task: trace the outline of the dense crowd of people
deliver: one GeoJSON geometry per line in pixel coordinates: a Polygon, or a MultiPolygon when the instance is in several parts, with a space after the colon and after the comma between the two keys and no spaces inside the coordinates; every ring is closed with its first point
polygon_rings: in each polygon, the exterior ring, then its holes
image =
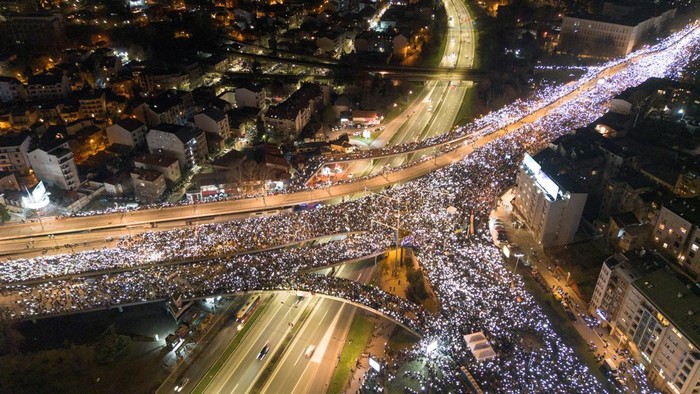
{"type": "Polygon", "coordinates": [[[517,122],[518,128],[478,149],[460,162],[385,192],[384,196],[374,195],[309,211],[285,212],[273,217],[256,217],[228,223],[200,225],[195,228],[155,232],[122,239],[117,248],[71,255],[13,261],[0,274],[5,286],[0,292],[0,317],[7,319],[26,318],[161,299],[177,294],[193,297],[258,290],[304,290],[332,295],[367,305],[422,333],[424,338],[406,357],[425,358],[426,344],[437,340],[437,354],[430,359],[432,373],[420,376],[425,385],[439,391],[456,387],[455,373],[461,365],[468,368],[486,392],[562,392],[595,393],[605,391],[558,335],[519,277],[506,269],[498,249],[492,244],[485,224],[498,196],[513,183],[516,169],[525,151],[536,151],[555,138],[590,123],[604,113],[611,96],[652,76],[672,75],[685,65],[685,53],[700,49],[700,33],[690,29],[641,52],[589,72],[578,82],[539,95],[530,102],[518,102],[472,125],[417,144],[433,144],[453,138],[459,133],[483,136],[517,122]],[[410,232],[416,253],[441,303],[439,314],[431,315],[414,305],[375,288],[347,280],[310,274],[308,270],[383,251],[392,244],[392,231],[380,223],[394,223],[397,204],[402,211],[400,227],[410,232]],[[477,363],[463,341],[463,335],[482,330],[499,356],[477,363]],[[340,240],[250,254],[233,254],[330,234],[358,232],[340,240]],[[576,98],[552,108],[533,121],[518,123],[523,117],[585,85],[576,98]],[[460,229],[473,211],[476,233],[470,238],[460,229]],[[47,279],[33,285],[19,281],[41,278],[47,279]],[[71,273],[75,278],[49,279],[71,273]],[[604,70],[628,62],[613,72],[604,70]],[[99,272],[120,267],[120,272],[99,272]],[[165,260],[179,263],[154,264],[165,260]]]}

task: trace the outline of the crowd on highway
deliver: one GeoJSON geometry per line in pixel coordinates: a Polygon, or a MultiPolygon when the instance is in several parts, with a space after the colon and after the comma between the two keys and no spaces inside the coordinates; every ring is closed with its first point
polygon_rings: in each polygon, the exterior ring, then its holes
{"type": "MultiPolygon", "coordinates": [[[[0,274],[4,283],[42,276],[57,276],[161,261],[211,258],[203,261],[162,265],[156,264],[120,272],[45,281],[37,284],[9,284],[0,291],[0,318],[24,318],[166,298],[181,293],[188,297],[268,289],[305,290],[341,297],[372,307],[423,333],[425,340],[413,349],[413,358],[425,357],[426,342],[438,341],[437,354],[431,358],[432,368],[441,371],[423,377],[425,384],[439,388],[455,387],[455,368],[465,365],[487,392],[561,392],[596,393],[605,391],[556,332],[519,277],[508,269],[486,230],[488,213],[501,193],[512,184],[524,150],[535,151],[553,139],[585,125],[602,115],[611,96],[652,76],[667,75],[683,67],[686,52],[700,49],[700,34],[694,31],[675,46],[628,63],[618,71],[597,75],[592,87],[580,96],[480,148],[460,162],[385,192],[384,197],[375,195],[310,211],[286,212],[274,217],[256,217],[229,223],[198,226],[194,229],[155,232],[123,239],[118,247],[44,261],[18,260],[0,274]],[[372,286],[363,286],[347,280],[311,275],[307,270],[382,251],[392,243],[392,232],[385,224],[394,225],[397,204],[402,211],[400,227],[410,232],[420,261],[441,303],[440,314],[433,316],[372,286]],[[343,240],[236,256],[229,254],[323,235],[354,231],[362,232],[343,240]],[[478,363],[462,340],[463,335],[482,330],[498,356],[478,363]],[[464,226],[473,211],[476,232],[468,238],[464,226]]],[[[501,111],[503,120],[488,119],[486,125],[504,126],[531,112],[528,104],[520,102],[501,111]]],[[[559,99],[542,94],[533,100],[545,102],[559,99]]],[[[585,82],[559,88],[571,91],[585,82]]],[[[485,127],[481,120],[475,127],[485,127]]]]}

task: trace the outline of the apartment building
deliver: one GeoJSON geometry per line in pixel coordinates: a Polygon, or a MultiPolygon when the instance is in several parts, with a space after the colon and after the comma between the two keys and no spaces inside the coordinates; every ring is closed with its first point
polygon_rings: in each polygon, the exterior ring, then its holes
{"type": "Polygon", "coordinates": [[[163,174],[156,171],[135,168],[130,173],[133,185],[134,193],[137,201],[148,202],[154,202],[158,201],[166,190],[166,182],[163,174]]]}
{"type": "Polygon", "coordinates": [[[5,35],[4,40],[7,44],[22,45],[39,50],[59,51],[65,48],[67,42],[65,28],[66,24],[64,15],[59,11],[53,12],[26,13],[14,14],[8,14],[5,18],[6,22],[3,30],[5,35]]]}
{"type": "Polygon", "coordinates": [[[146,137],[149,152],[166,156],[177,158],[181,168],[189,168],[201,163],[208,153],[208,149],[205,132],[200,129],[190,126],[181,126],[176,124],[166,123],[162,123],[152,128],[148,133],[146,137]]]}
{"type": "Polygon", "coordinates": [[[6,103],[24,99],[27,97],[27,92],[25,87],[20,81],[13,77],[0,76],[0,102],[6,103]]]}
{"type": "Polygon", "coordinates": [[[66,98],[71,91],[70,83],[68,77],[62,74],[54,74],[46,73],[30,77],[27,86],[27,92],[29,100],[57,100],[66,98]]]}
{"type": "Polygon", "coordinates": [[[133,148],[139,148],[145,146],[145,137],[148,130],[145,124],[137,119],[133,118],[125,118],[117,121],[106,129],[108,139],[111,144],[117,144],[127,146],[133,148]]]}
{"type": "Polygon", "coordinates": [[[587,193],[580,193],[575,190],[573,182],[544,168],[538,160],[544,152],[533,157],[526,153],[517,176],[517,186],[515,195],[514,206],[532,232],[536,240],[545,247],[552,246],[564,245],[572,242],[581,218],[587,197],[587,193]]]}
{"type": "Polygon", "coordinates": [[[181,176],[181,172],[178,159],[166,156],[154,154],[144,154],[134,158],[134,166],[137,168],[155,171],[163,174],[166,180],[174,183],[180,180],[181,176]]]}
{"type": "Polygon", "coordinates": [[[134,115],[141,121],[150,127],[163,123],[171,123],[180,125],[184,125],[187,121],[192,118],[194,111],[194,103],[192,93],[183,91],[174,90],[170,90],[150,99],[138,106],[134,110],[134,115]]]}
{"type": "Polygon", "coordinates": [[[678,199],[663,205],[660,210],[657,218],[652,236],[652,242],[659,251],[675,261],[684,269],[697,278],[700,276],[700,197],[691,199],[678,199]]]}
{"type": "Polygon", "coordinates": [[[16,134],[0,136],[0,171],[14,172],[19,173],[27,173],[30,167],[28,155],[31,142],[31,137],[28,131],[16,134]]]}
{"type": "Polygon", "coordinates": [[[70,150],[68,142],[64,142],[52,147],[39,148],[29,152],[28,158],[35,175],[39,179],[49,186],[57,187],[64,190],[75,190],[79,188],[80,184],[79,175],[72,151],[70,150]]]}
{"type": "Polygon", "coordinates": [[[194,120],[195,126],[203,130],[208,133],[216,134],[225,140],[231,137],[231,130],[228,117],[226,113],[214,107],[207,107],[204,111],[194,116],[194,120]]]}
{"type": "Polygon", "coordinates": [[[296,137],[309,122],[313,113],[317,110],[319,105],[323,99],[323,93],[319,84],[305,84],[283,102],[269,108],[263,118],[268,128],[272,131],[277,133],[296,137]]]}

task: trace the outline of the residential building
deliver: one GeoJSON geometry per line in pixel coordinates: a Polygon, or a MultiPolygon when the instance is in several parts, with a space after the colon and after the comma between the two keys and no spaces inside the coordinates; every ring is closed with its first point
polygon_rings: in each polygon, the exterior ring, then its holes
{"type": "Polygon", "coordinates": [[[3,192],[7,190],[12,190],[17,191],[21,190],[15,174],[11,172],[0,171],[0,192],[3,192]]]}
{"type": "Polygon", "coordinates": [[[663,259],[652,253],[644,251],[637,252],[617,253],[607,258],[603,263],[589,306],[590,313],[601,318],[604,327],[609,328],[617,320],[621,305],[631,283],[649,272],[662,268],[664,264],[663,259]]]}
{"type": "Polygon", "coordinates": [[[178,159],[171,157],[155,154],[142,154],[134,159],[134,166],[137,168],[150,170],[159,172],[163,174],[166,180],[174,183],[180,180],[181,176],[181,172],[178,159]]]}
{"type": "Polygon", "coordinates": [[[0,171],[4,171],[22,173],[27,173],[30,167],[28,155],[31,142],[31,137],[28,131],[17,134],[0,136],[0,171]]]}
{"type": "Polygon", "coordinates": [[[630,53],[646,34],[657,31],[669,20],[675,16],[676,9],[662,9],[653,6],[637,7],[619,7],[605,2],[602,13],[594,15],[590,14],[568,15],[563,18],[560,36],[559,49],[592,56],[607,57],[623,56],[630,53]]]}
{"type": "Polygon", "coordinates": [[[38,51],[45,50],[56,52],[64,49],[66,45],[65,18],[61,11],[51,12],[9,14],[5,16],[5,22],[3,32],[3,40],[5,44],[21,45],[38,51]]]}
{"type": "Polygon", "coordinates": [[[158,201],[166,190],[166,182],[163,174],[156,171],[154,171],[136,168],[131,171],[131,177],[135,196],[137,201],[146,202],[154,202],[158,201]]]}
{"type": "Polygon", "coordinates": [[[298,136],[301,131],[309,122],[313,113],[317,110],[319,105],[323,99],[323,93],[319,84],[305,84],[283,102],[269,108],[263,118],[268,128],[272,131],[276,133],[294,137],[298,136]]]}
{"type": "Polygon", "coordinates": [[[226,113],[214,107],[207,107],[204,111],[194,116],[194,120],[195,126],[203,130],[208,133],[216,134],[225,140],[231,137],[231,130],[228,117],[226,113]]]}
{"type": "Polygon", "coordinates": [[[100,117],[106,113],[106,104],[105,93],[103,92],[87,91],[89,92],[84,92],[78,97],[79,109],[79,116],[83,118],[90,117],[100,117]]]}
{"type": "Polygon", "coordinates": [[[700,197],[691,199],[679,199],[662,205],[657,218],[652,236],[652,241],[659,251],[676,261],[679,265],[697,278],[700,276],[700,197]]]}
{"type": "Polygon", "coordinates": [[[192,93],[183,91],[171,90],[162,93],[156,97],[148,100],[135,108],[134,111],[135,117],[150,127],[163,123],[170,123],[184,125],[186,121],[192,118],[194,111],[194,103],[192,93]]]}
{"type": "Polygon", "coordinates": [[[257,108],[261,108],[264,106],[266,97],[266,89],[260,84],[251,84],[237,87],[234,92],[235,102],[238,108],[250,107],[257,108]]]}
{"type": "Polygon", "coordinates": [[[647,246],[653,229],[653,224],[640,222],[638,218],[631,212],[623,213],[612,215],[610,219],[607,237],[610,244],[614,247],[625,252],[639,249],[647,246]]]}
{"type": "Polygon", "coordinates": [[[694,284],[683,280],[666,269],[660,269],[649,273],[632,282],[621,304],[617,317],[612,325],[612,334],[628,347],[633,357],[644,366],[651,381],[664,393],[683,394],[697,393],[700,388],[700,325],[700,297],[694,284]]]}
{"type": "Polygon", "coordinates": [[[64,99],[71,92],[70,83],[68,77],[62,74],[55,74],[45,73],[30,77],[27,86],[27,92],[29,100],[55,100],[64,99]]]}
{"type": "Polygon", "coordinates": [[[564,245],[572,242],[581,218],[587,197],[587,193],[579,193],[574,188],[573,182],[563,176],[543,168],[537,156],[533,157],[526,153],[517,176],[517,187],[515,195],[514,206],[532,232],[536,240],[545,247],[564,245]]]}
{"type": "Polygon", "coordinates": [[[111,144],[117,144],[127,146],[133,148],[139,148],[145,146],[145,139],[147,132],[147,128],[145,124],[137,119],[133,118],[125,118],[117,121],[106,129],[108,139],[111,144]]]}
{"type": "Polygon", "coordinates": [[[197,128],[190,126],[182,126],[170,123],[163,123],[152,128],[146,136],[149,152],[177,158],[181,168],[188,168],[201,163],[208,153],[208,149],[206,139],[205,132],[197,128]]]}
{"type": "Polygon", "coordinates": [[[57,187],[64,190],[75,190],[79,188],[80,182],[78,171],[72,151],[70,150],[68,142],[64,142],[57,145],[50,147],[39,148],[29,152],[28,158],[35,175],[40,180],[49,186],[57,187]]]}
{"type": "Polygon", "coordinates": [[[24,99],[27,97],[27,92],[25,87],[20,81],[13,77],[0,76],[0,101],[6,103],[24,99]]]}

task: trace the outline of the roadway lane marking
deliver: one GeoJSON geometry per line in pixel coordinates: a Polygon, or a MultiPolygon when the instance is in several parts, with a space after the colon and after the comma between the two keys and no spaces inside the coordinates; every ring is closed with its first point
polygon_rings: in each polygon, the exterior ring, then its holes
{"type": "Polygon", "coordinates": [[[318,345],[310,361],[319,365],[322,360],[336,326],[343,309],[344,309],[347,304],[343,303],[336,313],[334,318],[319,344],[318,345]]]}
{"type": "Polygon", "coordinates": [[[301,358],[305,353],[305,350],[301,352],[295,361],[294,366],[296,366],[301,358]]]}
{"type": "Polygon", "coordinates": [[[321,318],[318,325],[320,326],[321,325],[323,320],[327,314],[328,312],[327,310],[321,318]]]}

